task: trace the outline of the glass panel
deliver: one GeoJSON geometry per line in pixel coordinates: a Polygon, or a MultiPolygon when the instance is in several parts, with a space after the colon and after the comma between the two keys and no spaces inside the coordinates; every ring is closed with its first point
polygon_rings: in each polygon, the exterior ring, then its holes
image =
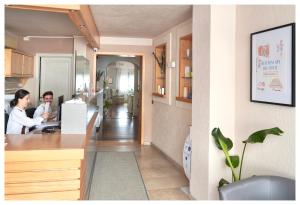
{"type": "Polygon", "coordinates": [[[89,91],[90,81],[90,69],[89,60],[83,56],[76,56],[75,64],[76,82],[75,81],[76,89],[76,94],[83,93],[81,92],[85,93],[89,91]]]}

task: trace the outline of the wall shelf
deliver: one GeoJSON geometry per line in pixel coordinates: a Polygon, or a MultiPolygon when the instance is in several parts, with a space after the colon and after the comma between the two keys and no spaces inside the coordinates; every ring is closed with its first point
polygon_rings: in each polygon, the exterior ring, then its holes
{"type": "Polygon", "coordinates": [[[166,96],[158,93],[157,93],[152,93],[153,96],[162,97],[166,96]]]}
{"type": "Polygon", "coordinates": [[[188,57],[184,56],[185,57],[181,57],[182,59],[187,60],[192,60],[192,57],[188,57]]]}
{"type": "Polygon", "coordinates": [[[191,34],[184,36],[179,39],[179,82],[178,97],[176,97],[176,100],[185,102],[190,103],[192,103],[192,34],[191,34]]]}
{"type": "Polygon", "coordinates": [[[156,96],[160,97],[164,97],[168,91],[166,89],[166,66],[166,44],[162,44],[157,46],[156,46],[154,51],[153,54],[155,59],[154,76],[154,81],[153,95],[156,96]]]}
{"type": "Polygon", "coordinates": [[[176,97],[176,100],[179,101],[190,103],[192,103],[192,99],[181,97],[176,97]]]}

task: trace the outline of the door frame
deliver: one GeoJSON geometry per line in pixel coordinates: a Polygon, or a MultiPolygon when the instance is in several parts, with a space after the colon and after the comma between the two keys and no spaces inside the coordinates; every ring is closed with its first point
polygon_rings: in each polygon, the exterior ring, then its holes
{"type": "MultiPolygon", "coordinates": [[[[93,67],[94,74],[93,78],[95,79],[97,66],[97,55],[131,55],[140,56],[141,58],[141,65],[140,80],[141,78],[140,96],[139,101],[140,99],[139,118],[140,118],[139,122],[140,128],[139,127],[140,132],[138,134],[137,140],[142,146],[144,143],[144,104],[145,92],[144,94],[145,86],[145,74],[144,76],[145,70],[145,55],[144,53],[126,52],[101,52],[99,51],[94,53],[94,69],[93,67]]],[[[94,85],[93,86],[96,91],[96,81],[94,81],[94,85]]]]}
{"type": "Polygon", "coordinates": [[[71,78],[70,87],[71,93],[73,92],[75,79],[74,59],[74,58],[73,54],[57,53],[36,53],[35,58],[35,68],[37,69],[34,69],[35,83],[35,93],[37,93],[36,97],[35,95],[35,101],[37,102],[37,106],[40,100],[40,87],[41,61],[41,57],[67,57],[71,58],[71,78]]]}

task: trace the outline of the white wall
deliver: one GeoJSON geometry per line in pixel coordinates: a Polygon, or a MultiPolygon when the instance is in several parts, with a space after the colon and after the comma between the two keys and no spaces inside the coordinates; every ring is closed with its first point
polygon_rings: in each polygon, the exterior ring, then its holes
{"type": "Polygon", "coordinates": [[[209,125],[210,115],[209,110],[210,106],[209,102],[210,92],[209,93],[210,79],[210,23],[211,19],[210,14],[210,6],[195,6],[194,4],[193,9],[193,84],[193,88],[192,123],[193,123],[191,131],[192,141],[192,158],[190,188],[191,195],[196,199],[208,199],[209,169],[208,170],[209,160],[209,125]],[[197,87],[197,92],[194,91],[197,87]]]}
{"type": "Polygon", "coordinates": [[[18,37],[18,44],[17,42],[18,48],[22,51],[27,52],[33,55],[37,53],[66,53],[68,54],[73,53],[73,40],[72,38],[64,39],[53,39],[33,38],[28,41],[24,41],[22,37],[18,37]]]}
{"type": "Polygon", "coordinates": [[[250,33],[274,27],[293,22],[295,22],[295,6],[280,5],[276,6],[256,6],[237,6],[236,35],[236,97],[236,120],[235,145],[240,145],[236,148],[238,153],[242,153],[242,140],[247,139],[250,134],[257,130],[279,126],[284,132],[283,136],[271,136],[267,138],[263,144],[254,144],[247,145],[243,168],[244,178],[256,174],[270,174],[288,177],[295,178],[295,108],[291,107],[250,102],[250,45],[249,41],[250,37],[250,33]]]}
{"type": "Polygon", "coordinates": [[[192,135],[193,139],[192,170],[190,188],[192,196],[197,199],[218,199],[217,187],[219,179],[223,177],[230,180],[230,173],[229,168],[225,167],[223,153],[216,148],[210,130],[218,126],[226,137],[233,139],[234,149],[230,152],[241,155],[243,146],[242,141],[248,138],[250,134],[258,130],[278,126],[285,132],[282,137],[272,136],[266,139],[264,144],[248,144],[244,160],[243,171],[243,177],[262,174],[277,175],[295,178],[295,108],[250,102],[250,34],[257,31],[293,22],[295,21],[295,6],[268,6],[193,6],[193,54],[194,58],[193,65],[193,87],[198,88],[198,92],[193,92],[192,135]]]}
{"type": "Polygon", "coordinates": [[[223,178],[230,180],[231,176],[229,171],[225,166],[223,152],[217,149],[213,138],[210,134],[214,127],[219,127],[226,136],[234,137],[235,109],[235,6],[194,6],[194,12],[193,35],[196,34],[193,38],[194,54],[193,70],[194,82],[194,88],[193,99],[193,103],[192,150],[192,165],[191,192],[194,197],[198,199],[217,199],[218,195],[217,188],[219,180],[223,178]]]}
{"type": "Polygon", "coordinates": [[[5,32],[5,46],[8,47],[13,48],[17,48],[17,42],[18,36],[10,32],[6,31],[5,32]]]}
{"type": "MultiPolygon", "coordinates": [[[[216,187],[222,177],[230,181],[231,179],[231,174],[229,168],[227,168],[224,162],[224,155],[222,151],[216,148],[215,142],[210,133],[215,127],[219,127],[224,135],[231,138],[234,137],[235,133],[235,94],[235,24],[236,10],[235,6],[211,6],[211,18],[210,61],[211,65],[210,70],[210,128],[209,137],[210,145],[209,169],[210,171],[208,197],[210,199],[214,199],[218,198],[218,193],[216,187]]],[[[234,154],[234,146],[230,153],[234,154]]]]}
{"type": "MultiPolygon", "coordinates": [[[[159,45],[164,41],[168,42],[166,56],[167,54],[167,65],[169,65],[171,61],[176,61],[176,69],[167,67],[167,75],[168,77],[166,89],[166,97],[163,99],[153,96],[154,103],[152,106],[152,143],[177,163],[182,166],[182,154],[184,142],[190,130],[189,127],[191,124],[191,104],[182,102],[177,102],[176,98],[178,90],[179,74],[178,70],[179,64],[179,38],[187,35],[192,32],[192,23],[191,19],[168,30],[154,39],[154,45],[159,45]]],[[[154,71],[154,66],[151,70],[154,71]]],[[[152,57],[152,58],[154,62],[154,57],[152,57]]],[[[154,85],[154,78],[153,83],[154,85]]]]}

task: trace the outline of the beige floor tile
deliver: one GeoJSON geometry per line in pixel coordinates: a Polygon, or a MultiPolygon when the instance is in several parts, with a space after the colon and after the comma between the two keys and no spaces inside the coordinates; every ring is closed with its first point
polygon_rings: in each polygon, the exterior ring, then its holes
{"type": "Polygon", "coordinates": [[[146,189],[148,193],[150,200],[189,200],[189,197],[185,193],[181,191],[180,187],[188,186],[188,181],[185,176],[181,169],[180,170],[159,151],[152,146],[141,146],[136,142],[126,141],[97,141],[96,146],[97,151],[104,151],[135,152],[135,154],[141,174],[145,184],[146,189]]]}
{"type": "Polygon", "coordinates": [[[149,178],[158,178],[165,177],[178,176],[182,176],[182,174],[179,170],[175,168],[170,166],[171,167],[164,167],[152,168],[148,168],[140,169],[141,171],[142,176],[144,179],[149,178]]]}
{"type": "Polygon", "coordinates": [[[183,176],[173,176],[175,177],[170,177],[152,178],[143,178],[145,185],[147,190],[168,189],[174,188],[178,188],[189,185],[187,179],[183,176]]]}
{"type": "Polygon", "coordinates": [[[162,190],[150,190],[148,191],[148,195],[150,200],[190,200],[188,196],[183,192],[179,189],[164,189],[162,190]]]}
{"type": "Polygon", "coordinates": [[[136,157],[139,158],[143,159],[152,158],[161,158],[164,156],[160,153],[156,152],[152,152],[142,153],[138,150],[139,151],[135,152],[136,157]]]}
{"type": "Polygon", "coordinates": [[[143,159],[137,158],[138,166],[139,164],[140,169],[151,168],[149,169],[153,168],[168,167],[175,167],[171,162],[164,158],[153,158],[143,159]]]}

